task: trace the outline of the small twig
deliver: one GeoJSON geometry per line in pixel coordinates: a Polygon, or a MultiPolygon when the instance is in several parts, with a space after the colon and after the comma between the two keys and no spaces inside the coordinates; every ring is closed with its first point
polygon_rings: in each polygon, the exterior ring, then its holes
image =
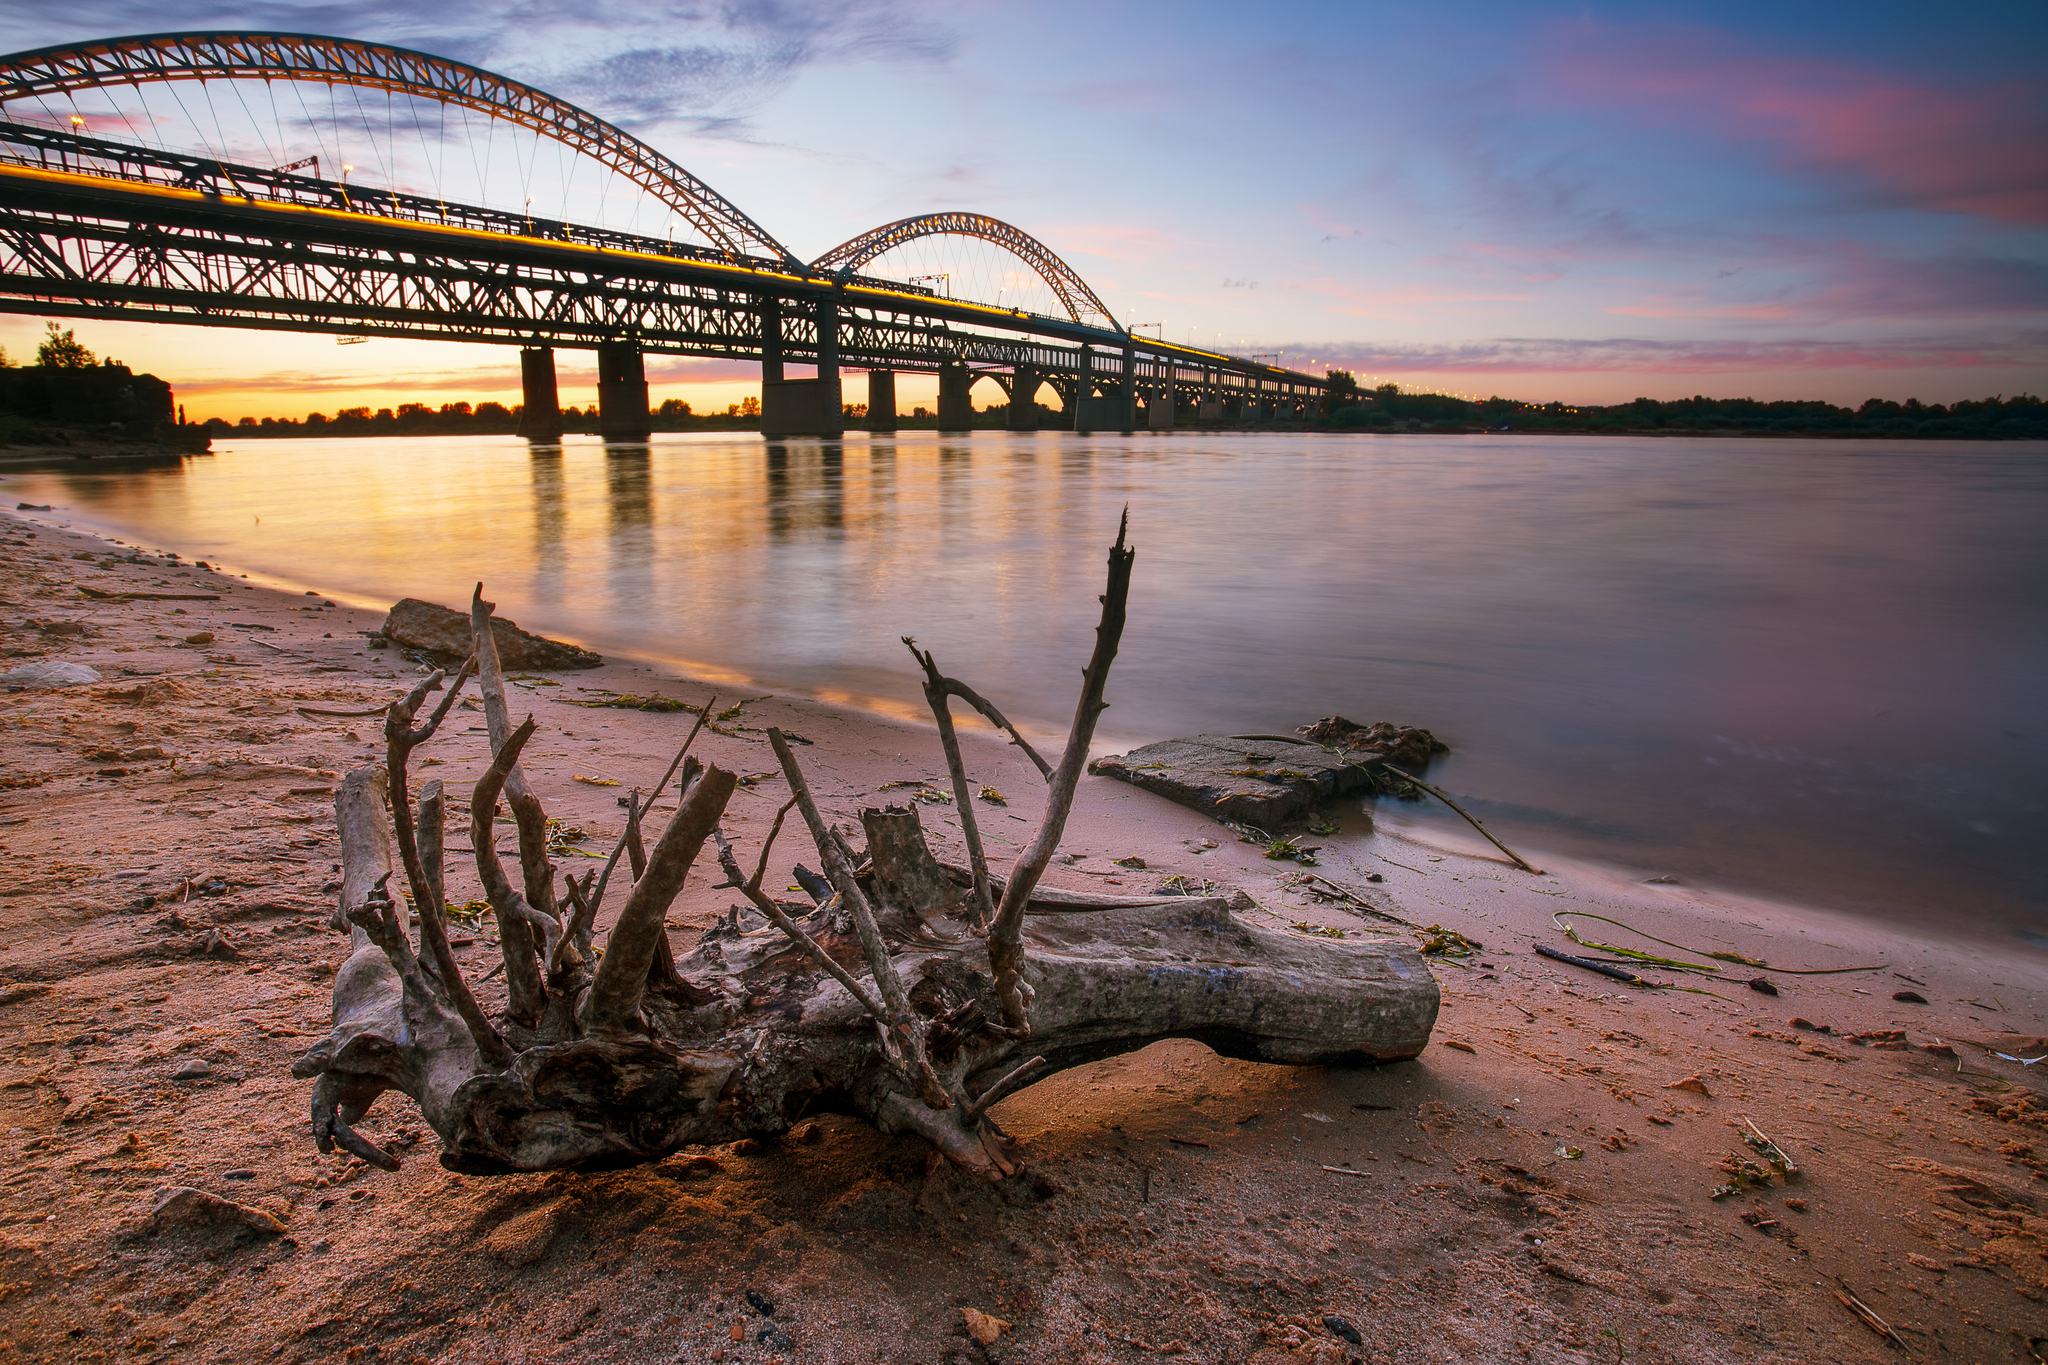
{"type": "Polygon", "coordinates": [[[1374,906],[1355,893],[1328,878],[1317,873],[1304,871],[1297,874],[1301,878],[1318,882],[1330,888],[1355,906],[1367,913],[1412,929],[1421,927],[1374,906]]]}
{"type": "Polygon", "coordinates": [[[1000,1078],[979,1097],[971,1101],[963,1108],[962,1121],[969,1126],[975,1125],[989,1108],[1027,1083],[1030,1075],[1046,1063],[1046,1057],[1036,1056],[1022,1063],[1000,1078]]]}
{"type": "Polygon", "coordinates": [[[613,870],[630,841],[637,833],[639,815],[644,808],[639,803],[638,791],[635,789],[628,794],[628,811],[627,824],[606,861],[596,883],[595,892],[589,899],[590,910],[593,920],[596,912],[601,903],[613,870]]]}
{"type": "Polygon", "coordinates": [[[1833,1293],[1836,1298],[1874,1332],[1887,1339],[1910,1356],[1912,1352],[1905,1340],[1879,1315],[1850,1290],[1846,1283],[1838,1279],[1839,1288],[1833,1293]]]}
{"type": "Polygon", "coordinates": [[[1582,968],[1639,987],[1653,989],[1661,988],[1660,983],[1651,982],[1631,972],[1592,960],[1563,953],[1544,944],[1538,943],[1533,945],[1536,952],[1546,958],[1582,968]]]}
{"type": "MultiPolygon", "coordinates": [[[[718,699],[717,694],[713,694],[698,717],[659,783],[654,786],[648,803],[650,807],[660,797],[678,768],[682,766],[697,735],[705,726],[718,699]]],[[[688,784],[687,776],[684,785],[688,784]]]]}
{"type": "Polygon", "coordinates": [[[1504,844],[1477,819],[1441,790],[1407,773],[1399,773],[1401,779],[1438,799],[1463,818],[1511,860],[1515,866],[1526,872],[1536,875],[1545,875],[1504,844]]]}
{"type": "Polygon", "coordinates": [[[1355,1177],[1369,1177],[1372,1173],[1345,1167],[1339,1167],[1327,1165],[1321,1165],[1320,1169],[1326,1172],[1355,1177]]]}

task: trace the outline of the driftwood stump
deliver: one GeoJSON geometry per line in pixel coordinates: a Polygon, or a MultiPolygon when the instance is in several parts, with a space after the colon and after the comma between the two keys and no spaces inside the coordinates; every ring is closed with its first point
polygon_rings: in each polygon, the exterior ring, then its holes
{"type": "Polygon", "coordinates": [[[481,1173],[635,1164],[693,1145],[782,1132],[802,1113],[856,1113],[886,1132],[920,1134],[952,1161],[997,1180],[1018,1170],[1018,1156],[986,1111],[1002,1097],[1057,1070],[1174,1038],[1193,1038],[1230,1057],[1295,1065],[1412,1058],[1425,1046],[1439,1006],[1438,986],[1408,942],[1331,942],[1241,921],[1242,897],[1124,899],[1038,891],[1073,799],[1120,636],[1132,557],[1120,529],[1076,719],[1057,767],[1031,754],[1051,786],[1042,826],[1006,877],[986,868],[947,701],[960,695],[1025,743],[995,709],[920,653],[973,865],[953,869],[931,855],[913,806],[863,811],[864,853],[822,821],[791,748],[775,730],[768,735],[793,793],[748,876],[718,827],[736,775],[678,754],[679,810],[649,852],[641,842],[639,801],[603,875],[558,883],[545,849],[545,818],[517,763],[535,722],[511,726],[490,615],[479,588],[472,612],[474,655],[426,722],[414,722],[439,673],[389,708],[385,767],[350,773],[336,795],[344,868],[338,915],[355,945],[335,984],[334,1030],[293,1067],[311,1080],[314,1139],[393,1170],[398,1163],[352,1129],[381,1092],[397,1089],[417,1101],[451,1169],[481,1173]],[[448,948],[441,861],[444,796],[433,782],[414,806],[405,773],[410,751],[431,738],[473,668],[478,674],[496,757],[471,797],[471,843],[497,925],[510,996],[495,1017],[477,1003],[448,948]],[[666,953],[665,913],[708,842],[727,880],[769,922],[744,929],[737,911],[678,960],[666,953]],[[761,891],[776,836],[796,810],[826,872],[816,905],[784,905],[761,891]],[[632,853],[625,904],[601,950],[592,932],[600,902],[624,851],[632,853]],[[512,807],[522,852],[518,886],[499,863],[491,840],[501,797],[512,807]],[[397,876],[411,889],[410,906],[390,892],[397,876]]]}

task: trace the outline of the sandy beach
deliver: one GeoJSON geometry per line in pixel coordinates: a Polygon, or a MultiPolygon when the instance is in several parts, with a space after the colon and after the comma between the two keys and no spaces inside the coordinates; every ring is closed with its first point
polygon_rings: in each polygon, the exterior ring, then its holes
{"type": "MultiPolygon", "coordinates": [[[[2042,1055],[2048,962],[2037,948],[1975,936],[1931,903],[1921,933],[1679,884],[1652,885],[1526,848],[1542,875],[1520,872],[1480,839],[1408,832],[1347,802],[1313,869],[1372,908],[1471,940],[1473,955],[1432,959],[1445,999],[1432,1044],[1419,1061],[1353,1071],[1259,1066],[1177,1041],[1061,1074],[1006,1100],[995,1112],[1025,1142],[1026,1178],[984,1185],[843,1117],[805,1122],[782,1143],[744,1143],[616,1173],[461,1177],[442,1169],[416,1111],[386,1095],[366,1131],[406,1163],[396,1175],[315,1151],[292,1061],[323,1035],[346,938],[328,926],[337,863],[332,793],[344,772],[382,758],[378,709],[418,679],[419,664],[366,641],[382,613],[251,585],[234,575],[62,529],[56,512],[0,515],[0,637],[7,665],[83,663],[101,683],[0,693],[0,1130],[0,1361],[1138,1361],[1286,1362],[2048,1360],[2048,1072],[1998,1058],[2042,1055]],[[1728,951],[1784,968],[1872,967],[1839,975],[1644,975],[1696,990],[1643,990],[1537,956],[1535,943],[1577,954],[1556,915],[1617,919],[1684,952],[1581,917],[1580,936],[1685,958],[1728,951]],[[191,1186],[271,1214],[285,1231],[224,1241],[149,1230],[143,1218],[166,1186],[191,1186]],[[1748,1148],[1745,1123],[1773,1139],[1798,1172],[1714,1199],[1748,1148]],[[1010,1324],[984,1345],[963,1309],[1010,1324]]],[[[750,778],[726,816],[744,862],[784,795],[759,727],[793,730],[829,815],[845,820],[945,771],[933,730],[796,697],[760,697],[613,661],[515,684],[540,727],[524,766],[572,848],[603,854],[620,832],[622,792],[656,782],[692,717],[594,704],[621,695],[744,705],[698,752],[750,778]]],[[[1106,778],[1086,778],[1051,882],[1149,891],[1170,877],[1243,889],[1272,923],[1343,935],[1412,932],[1314,886],[1209,818],[1106,778]]],[[[1010,802],[983,812],[993,859],[1006,864],[1037,819],[1042,783],[1024,758],[976,720],[962,732],[971,774],[1010,802]]],[[[481,712],[459,708],[414,773],[466,787],[488,760],[481,712]]],[[[700,866],[669,917],[678,955],[733,901],[700,866]]],[[[925,826],[955,853],[958,823],[935,804],[925,826]]],[[[455,898],[479,895],[473,865],[454,859],[455,898]]],[[[490,944],[464,934],[463,955],[483,972],[490,944]]],[[[947,668],[1005,700],[959,658],[947,668]]]]}

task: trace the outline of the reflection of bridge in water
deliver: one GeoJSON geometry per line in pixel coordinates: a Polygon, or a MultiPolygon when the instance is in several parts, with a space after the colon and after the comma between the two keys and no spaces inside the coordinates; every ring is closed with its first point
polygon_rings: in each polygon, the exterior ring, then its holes
{"type": "Polygon", "coordinates": [[[1179,418],[1250,423],[1302,416],[1325,388],[1319,377],[1132,334],[1063,260],[1019,229],[976,214],[944,213],[892,222],[805,263],[686,169],[614,125],[538,90],[476,68],[404,49],[303,35],[201,33],[117,39],[0,57],[0,311],[346,334],[381,334],[520,345],[528,436],[559,437],[554,348],[596,349],[603,434],[611,440],[648,436],[645,352],[742,359],[762,365],[764,434],[836,435],[843,429],[841,368],[868,371],[868,427],[894,429],[896,372],[937,373],[941,431],[972,425],[971,386],[986,377],[1005,391],[1012,429],[1039,425],[1038,393],[1050,387],[1074,430],[1172,429],[1179,418]],[[1027,272],[1042,311],[963,297],[884,274],[864,274],[881,259],[935,241],[993,247],[1027,272]],[[500,135],[537,150],[523,164],[524,206],[490,206],[505,190],[486,174],[500,135]],[[353,183],[337,115],[346,94],[364,119],[349,135],[376,155],[391,185],[353,183]],[[563,166],[559,217],[536,216],[531,177],[547,151],[563,166]],[[629,199],[627,228],[572,222],[570,210],[595,201],[602,219],[622,193],[629,199]],[[466,199],[446,192],[462,167],[450,150],[470,152],[480,190],[466,199]],[[410,164],[427,192],[396,187],[410,164]],[[372,112],[381,98],[386,121],[380,145],[372,112]],[[409,116],[423,153],[402,145],[409,116]],[[595,192],[576,177],[591,165],[595,192]],[[167,144],[167,124],[189,145],[167,144]],[[321,177],[323,153],[339,178],[321,177]]]}

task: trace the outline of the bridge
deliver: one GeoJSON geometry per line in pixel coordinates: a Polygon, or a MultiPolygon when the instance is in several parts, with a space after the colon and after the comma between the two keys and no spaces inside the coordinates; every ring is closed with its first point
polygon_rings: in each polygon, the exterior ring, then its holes
{"type": "Polygon", "coordinates": [[[895,430],[898,372],[937,374],[939,429],[968,429],[973,384],[988,378],[1006,393],[1011,428],[1036,428],[1045,387],[1059,396],[1063,423],[1079,431],[1173,430],[1179,417],[1247,424],[1304,417],[1327,387],[1320,377],[1135,333],[1051,249],[1018,228],[980,214],[943,212],[887,223],[806,262],[686,168],[600,116],[507,77],[418,51],[316,35],[201,32],[119,38],[0,56],[0,311],[332,334],[408,336],[520,346],[527,436],[559,438],[555,349],[595,349],[603,437],[632,442],[648,438],[646,353],[739,359],[761,365],[763,434],[837,436],[844,430],[843,369],[867,371],[867,427],[895,430]],[[951,287],[964,248],[995,253],[1006,266],[993,300],[951,287]],[[351,144],[375,155],[386,183],[370,183],[347,159],[351,144]],[[506,195],[500,143],[510,147],[520,195],[506,195]],[[904,261],[955,267],[907,275],[904,261]],[[911,258],[941,246],[953,256],[911,258]],[[535,213],[551,194],[557,213],[535,213]]]}

